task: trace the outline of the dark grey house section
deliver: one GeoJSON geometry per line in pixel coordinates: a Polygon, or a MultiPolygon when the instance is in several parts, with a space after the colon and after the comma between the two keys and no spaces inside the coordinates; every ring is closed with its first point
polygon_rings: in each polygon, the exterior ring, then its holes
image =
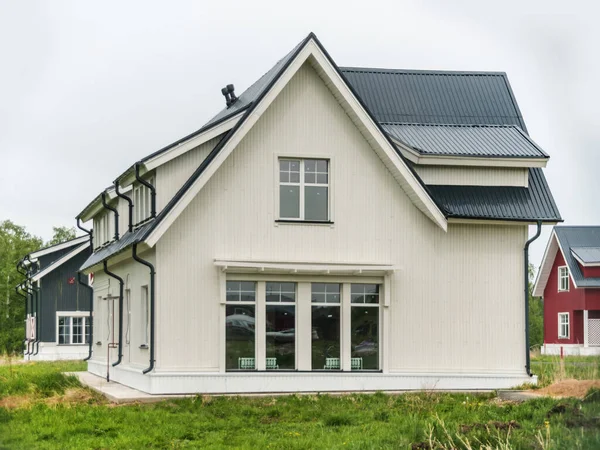
{"type": "Polygon", "coordinates": [[[455,218],[509,220],[555,222],[562,221],[560,214],[551,194],[542,170],[538,168],[529,169],[529,187],[471,186],[428,185],[429,190],[437,202],[442,205],[448,218],[455,218]]]}
{"type": "MultiPolygon", "coordinates": [[[[42,342],[56,342],[56,329],[57,311],[89,311],[92,299],[92,291],[76,281],[79,268],[92,252],[88,248],[70,259],[43,277],[40,284],[41,299],[40,306],[40,337],[42,342]]],[[[54,254],[45,256],[51,258],[54,254]]],[[[73,247],[68,249],[73,252],[73,247]]],[[[53,262],[61,257],[57,257],[53,262]]]]}
{"type": "Polygon", "coordinates": [[[502,72],[461,72],[406,70],[341,67],[341,71],[378,121],[382,123],[458,124],[471,125],[516,125],[526,131],[525,124],[513,96],[506,74],[502,72]]]}
{"type": "Polygon", "coordinates": [[[579,287],[600,287],[600,278],[584,278],[583,274],[579,265],[572,253],[572,248],[590,247],[595,248],[600,246],[600,226],[555,226],[554,231],[566,261],[571,275],[575,283],[579,287]]]}

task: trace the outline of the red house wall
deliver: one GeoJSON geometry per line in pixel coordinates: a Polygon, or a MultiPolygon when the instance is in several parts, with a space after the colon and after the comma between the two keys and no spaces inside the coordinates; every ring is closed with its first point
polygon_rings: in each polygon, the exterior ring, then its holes
{"type": "MultiPolygon", "coordinates": [[[[583,309],[589,310],[589,318],[600,318],[600,288],[574,288],[572,277],[569,281],[569,291],[563,292],[558,292],[558,267],[566,265],[562,253],[558,250],[544,293],[544,342],[550,344],[583,344],[583,309]],[[570,316],[570,339],[558,339],[558,313],[568,312],[570,316]]],[[[585,272],[583,276],[588,276],[599,277],[595,272],[585,272]]]]}
{"type": "Polygon", "coordinates": [[[569,291],[563,292],[558,292],[558,267],[567,265],[560,251],[558,251],[547,283],[544,292],[544,343],[553,344],[572,344],[583,343],[583,321],[581,312],[575,314],[575,310],[583,310],[585,305],[585,291],[574,287],[572,279],[569,280],[569,291]],[[570,314],[570,339],[558,339],[558,313],[567,312],[570,314]]]}
{"type": "Polygon", "coordinates": [[[600,278],[600,266],[588,267],[584,267],[580,265],[584,277],[589,278],[600,278]]]}

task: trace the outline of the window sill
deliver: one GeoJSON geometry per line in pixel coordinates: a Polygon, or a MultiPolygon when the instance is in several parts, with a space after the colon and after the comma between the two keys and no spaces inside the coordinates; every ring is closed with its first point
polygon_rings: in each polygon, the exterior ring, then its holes
{"type": "Polygon", "coordinates": [[[334,225],[334,222],[330,221],[322,221],[300,220],[292,220],[280,219],[275,221],[276,224],[296,224],[301,225],[305,224],[312,225],[323,225],[330,226],[334,225]]]}
{"type": "Polygon", "coordinates": [[[139,346],[139,350],[140,349],[146,350],[150,348],[149,347],[147,344],[143,344],[139,346]]]}

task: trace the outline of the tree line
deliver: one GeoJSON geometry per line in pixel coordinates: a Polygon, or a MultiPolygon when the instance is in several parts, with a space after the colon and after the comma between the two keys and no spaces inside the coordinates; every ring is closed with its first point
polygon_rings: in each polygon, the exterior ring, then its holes
{"type": "Polygon", "coordinates": [[[16,224],[9,220],[0,222],[0,354],[22,353],[22,344],[25,334],[25,299],[16,293],[15,287],[24,281],[24,276],[16,270],[16,266],[19,260],[30,253],[45,247],[61,243],[76,237],[76,228],[60,227],[53,227],[53,238],[46,242],[39,237],[28,233],[25,227],[16,224]]]}

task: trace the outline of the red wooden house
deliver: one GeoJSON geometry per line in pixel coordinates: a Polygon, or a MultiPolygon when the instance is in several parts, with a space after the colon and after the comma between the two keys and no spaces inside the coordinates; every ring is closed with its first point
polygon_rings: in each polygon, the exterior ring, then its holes
{"type": "Polygon", "coordinates": [[[553,230],[544,255],[533,291],[533,296],[543,296],[544,304],[544,342],[542,354],[558,354],[562,351],[568,355],[585,355],[600,354],[600,226],[556,226],[553,230]]]}

